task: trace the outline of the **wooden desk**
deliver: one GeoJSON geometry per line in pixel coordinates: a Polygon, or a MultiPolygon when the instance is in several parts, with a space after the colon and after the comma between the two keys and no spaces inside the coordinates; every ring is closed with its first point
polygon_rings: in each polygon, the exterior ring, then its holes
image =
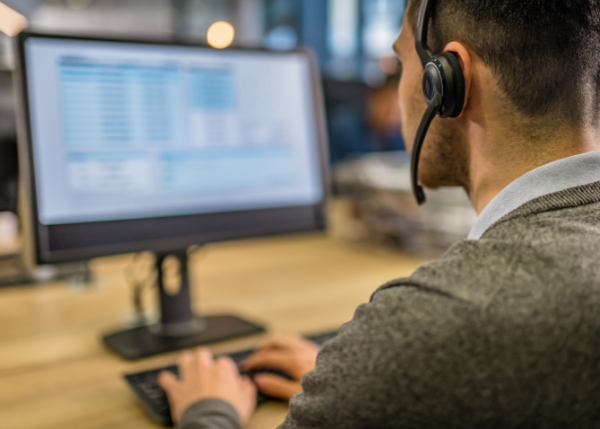
{"type": "MultiPolygon", "coordinates": [[[[92,266],[98,285],[91,287],[75,287],[62,283],[0,290],[0,427],[19,429],[88,429],[155,428],[121,379],[120,374],[174,362],[175,353],[133,363],[122,360],[103,348],[99,338],[102,332],[115,328],[131,310],[131,291],[126,282],[125,270],[131,265],[132,256],[124,256],[93,261],[92,266]]],[[[423,260],[398,253],[384,253],[339,242],[320,235],[311,234],[213,245],[200,250],[194,257],[192,275],[198,310],[208,313],[235,313],[266,324],[271,332],[293,332],[314,333],[334,329],[350,319],[359,303],[367,302],[376,287],[393,278],[409,275],[423,260]]],[[[271,429],[281,423],[288,409],[284,404],[266,404],[258,409],[249,428],[271,429]]],[[[212,346],[216,353],[254,346],[260,342],[261,337],[253,337],[212,346]]]]}

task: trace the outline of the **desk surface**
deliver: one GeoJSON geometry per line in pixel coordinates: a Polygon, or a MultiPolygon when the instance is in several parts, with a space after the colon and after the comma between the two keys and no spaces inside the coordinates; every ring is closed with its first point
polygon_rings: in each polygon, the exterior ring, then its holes
{"type": "MultiPolygon", "coordinates": [[[[0,289],[0,422],[6,428],[45,429],[155,428],[121,379],[120,374],[172,363],[176,354],[169,354],[133,363],[122,360],[104,349],[100,341],[101,333],[116,328],[131,312],[131,290],[126,279],[133,260],[132,255],[93,261],[91,266],[96,279],[95,285],[87,287],[57,283],[47,285],[0,289]]],[[[367,301],[376,287],[393,278],[409,275],[425,260],[397,253],[359,247],[312,234],[298,236],[227,243],[209,246],[198,251],[192,259],[192,279],[197,310],[207,313],[235,313],[266,324],[270,332],[291,332],[314,333],[335,329],[350,319],[357,305],[367,301]]],[[[265,404],[258,409],[248,428],[268,429],[278,427],[287,412],[286,404],[265,404]]],[[[254,346],[260,343],[264,335],[215,345],[211,348],[218,353],[254,346]]],[[[147,293],[148,306],[154,306],[153,293],[147,293]]]]}

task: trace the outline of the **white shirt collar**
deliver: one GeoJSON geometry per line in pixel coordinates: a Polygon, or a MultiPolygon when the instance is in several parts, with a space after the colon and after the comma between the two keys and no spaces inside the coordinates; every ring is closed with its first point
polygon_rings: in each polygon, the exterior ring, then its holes
{"type": "Polygon", "coordinates": [[[469,239],[478,240],[489,227],[506,215],[528,202],[542,196],[558,192],[574,187],[581,186],[600,181],[600,151],[595,151],[566,158],[542,166],[527,173],[514,181],[500,192],[484,209],[476,221],[469,235],[469,239]]]}

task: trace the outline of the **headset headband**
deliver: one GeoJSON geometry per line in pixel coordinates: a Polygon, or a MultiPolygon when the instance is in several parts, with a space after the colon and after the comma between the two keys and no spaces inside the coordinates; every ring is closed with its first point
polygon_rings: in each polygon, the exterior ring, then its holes
{"type": "Polygon", "coordinates": [[[416,49],[424,68],[423,79],[423,91],[428,107],[420,124],[413,147],[411,166],[411,175],[413,191],[419,206],[426,201],[425,193],[418,181],[418,170],[421,151],[429,128],[435,116],[438,115],[443,118],[457,118],[463,110],[465,97],[465,85],[463,72],[456,54],[452,52],[443,52],[435,56],[427,44],[429,23],[433,8],[434,0],[422,0],[417,24],[415,41],[416,49]]]}
{"type": "MultiPolygon", "coordinates": [[[[437,94],[428,101],[428,107],[426,112],[420,123],[415,140],[411,160],[411,174],[412,190],[418,205],[422,205],[427,201],[423,187],[419,184],[418,175],[421,152],[427,132],[436,114],[441,111],[443,104],[443,100],[441,94],[437,94]]],[[[415,46],[423,66],[424,70],[433,57],[433,53],[427,44],[429,23],[434,0],[422,0],[417,23],[415,46]]],[[[429,86],[431,88],[432,81],[429,86]]]]}
{"type": "Polygon", "coordinates": [[[434,0],[422,0],[417,23],[416,34],[416,48],[419,56],[424,67],[429,61],[433,54],[432,50],[429,48],[427,43],[428,39],[428,35],[429,23],[433,7],[434,0]]]}

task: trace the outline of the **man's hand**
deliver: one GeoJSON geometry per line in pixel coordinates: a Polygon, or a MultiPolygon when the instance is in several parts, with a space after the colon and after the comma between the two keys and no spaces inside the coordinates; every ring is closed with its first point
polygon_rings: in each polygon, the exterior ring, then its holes
{"type": "Polygon", "coordinates": [[[301,380],[302,376],[315,368],[319,347],[313,343],[296,336],[280,336],[273,339],[247,359],[241,367],[247,371],[265,368],[281,370],[290,375],[294,379],[291,381],[276,375],[264,373],[255,376],[254,381],[260,391],[270,396],[284,399],[289,401],[295,394],[302,391],[301,380]]]}
{"type": "Polygon", "coordinates": [[[256,389],[253,383],[246,377],[241,377],[234,362],[228,358],[220,358],[215,361],[210,351],[204,347],[192,352],[183,352],[178,361],[180,376],[180,381],[171,372],[163,372],[159,375],[158,383],[166,392],[168,397],[174,422],[178,422],[187,408],[200,400],[208,398],[217,398],[228,402],[235,408],[240,418],[242,426],[247,423],[256,406],[256,389]]]}

